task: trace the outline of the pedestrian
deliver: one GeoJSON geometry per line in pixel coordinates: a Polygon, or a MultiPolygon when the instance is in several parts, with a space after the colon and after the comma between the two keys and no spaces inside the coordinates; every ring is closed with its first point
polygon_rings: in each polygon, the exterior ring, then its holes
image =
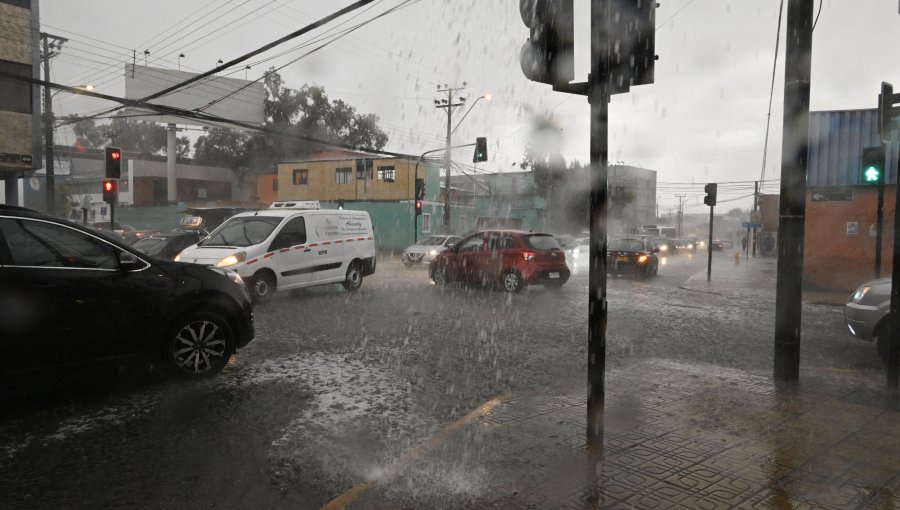
{"type": "Polygon", "coordinates": [[[742,242],[742,251],[745,251],[746,253],[748,242],[748,240],[746,236],[745,235],[742,239],[741,244],[742,242]]]}

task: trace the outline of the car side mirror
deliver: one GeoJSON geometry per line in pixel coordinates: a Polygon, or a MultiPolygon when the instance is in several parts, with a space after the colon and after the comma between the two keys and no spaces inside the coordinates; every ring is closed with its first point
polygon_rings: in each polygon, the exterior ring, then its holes
{"type": "Polygon", "coordinates": [[[125,271],[132,271],[140,268],[142,265],[141,261],[133,254],[129,252],[121,251],[123,252],[119,252],[119,258],[118,256],[119,266],[120,270],[125,271]]]}

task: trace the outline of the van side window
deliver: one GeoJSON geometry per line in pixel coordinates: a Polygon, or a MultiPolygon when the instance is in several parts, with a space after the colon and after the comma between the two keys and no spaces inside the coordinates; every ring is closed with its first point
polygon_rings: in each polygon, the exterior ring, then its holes
{"type": "Polygon", "coordinates": [[[287,222],[275,238],[271,246],[268,251],[272,251],[293,246],[305,244],[307,238],[305,224],[305,218],[302,216],[291,219],[287,222]]]}

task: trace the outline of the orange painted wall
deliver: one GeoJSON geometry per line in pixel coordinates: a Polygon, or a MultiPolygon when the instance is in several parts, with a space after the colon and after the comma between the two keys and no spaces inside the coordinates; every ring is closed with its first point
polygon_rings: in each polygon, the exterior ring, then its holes
{"type": "MultiPolygon", "coordinates": [[[[811,198],[816,189],[808,190],[807,197],[803,272],[806,285],[812,288],[850,291],[863,282],[874,277],[875,236],[869,234],[870,226],[874,230],[877,196],[876,188],[852,187],[852,202],[813,202],[811,198]],[[859,230],[858,234],[847,234],[847,222],[858,222],[859,230]]],[[[887,186],[885,190],[883,239],[882,244],[882,276],[890,276],[892,265],[895,186],[887,186]]]]}
{"type": "Polygon", "coordinates": [[[256,196],[260,202],[271,203],[277,201],[278,193],[277,189],[278,181],[278,174],[271,174],[269,175],[261,175],[257,176],[257,183],[256,196]]]}

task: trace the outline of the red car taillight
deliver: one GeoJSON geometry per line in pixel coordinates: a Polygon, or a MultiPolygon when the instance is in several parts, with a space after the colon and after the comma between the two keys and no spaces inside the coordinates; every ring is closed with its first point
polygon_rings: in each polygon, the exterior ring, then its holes
{"type": "Polygon", "coordinates": [[[530,261],[534,260],[535,256],[535,252],[523,252],[523,258],[527,261],[531,262],[530,261]]]}

